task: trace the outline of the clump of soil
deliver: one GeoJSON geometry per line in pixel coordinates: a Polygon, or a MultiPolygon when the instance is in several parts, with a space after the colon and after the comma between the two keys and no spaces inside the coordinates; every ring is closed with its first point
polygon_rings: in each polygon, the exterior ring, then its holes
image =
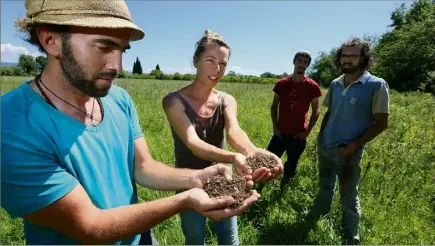
{"type": "Polygon", "coordinates": [[[229,207],[233,209],[240,207],[244,201],[252,195],[252,191],[246,187],[246,180],[242,177],[237,175],[233,175],[232,180],[227,180],[223,175],[217,175],[212,177],[208,178],[204,186],[205,192],[211,197],[220,197],[226,195],[231,197],[236,201],[229,207]]]}
{"type": "Polygon", "coordinates": [[[275,167],[278,164],[274,157],[271,155],[269,155],[261,153],[257,153],[253,155],[246,158],[246,164],[254,171],[260,168],[265,167],[269,169],[271,169],[275,167]]]}

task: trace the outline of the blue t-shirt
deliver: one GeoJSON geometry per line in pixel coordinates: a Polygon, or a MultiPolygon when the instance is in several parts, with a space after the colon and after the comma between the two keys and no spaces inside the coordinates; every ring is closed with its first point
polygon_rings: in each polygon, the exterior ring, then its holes
{"type": "MultiPolygon", "coordinates": [[[[133,101],[125,90],[113,85],[108,95],[101,99],[104,110],[104,118],[97,127],[87,126],[52,107],[37,94],[27,83],[23,83],[20,87],[2,96],[1,105],[1,205],[12,218],[21,217],[44,207],[64,196],[76,187],[80,183],[84,188],[95,206],[101,209],[107,209],[137,203],[137,194],[134,177],[134,139],[143,136],[133,101]]],[[[24,234],[28,244],[78,244],[65,235],[24,221],[24,234]]],[[[140,234],[136,237],[115,243],[120,244],[137,244],[140,239],[140,234]]]]}

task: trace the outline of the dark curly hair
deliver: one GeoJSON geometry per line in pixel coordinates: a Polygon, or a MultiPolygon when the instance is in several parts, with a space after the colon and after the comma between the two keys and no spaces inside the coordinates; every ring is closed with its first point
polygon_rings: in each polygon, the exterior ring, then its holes
{"type": "Polygon", "coordinates": [[[361,47],[360,51],[360,57],[361,57],[360,61],[359,66],[361,70],[367,70],[369,67],[371,63],[372,58],[372,54],[369,41],[366,41],[359,38],[353,38],[349,40],[342,44],[342,46],[338,49],[334,58],[334,62],[337,69],[340,70],[341,68],[341,58],[342,52],[345,47],[352,47],[357,46],[361,47]]]}
{"type": "Polygon", "coordinates": [[[41,25],[34,25],[27,27],[27,37],[23,39],[30,44],[36,46],[40,52],[45,53],[47,53],[46,52],[41,43],[37,35],[36,28],[41,27],[46,28],[53,32],[57,32],[57,33],[61,34],[63,39],[68,40],[71,35],[70,36],[69,30],[69,26],[63,25],[39,24],[41,25]]]}

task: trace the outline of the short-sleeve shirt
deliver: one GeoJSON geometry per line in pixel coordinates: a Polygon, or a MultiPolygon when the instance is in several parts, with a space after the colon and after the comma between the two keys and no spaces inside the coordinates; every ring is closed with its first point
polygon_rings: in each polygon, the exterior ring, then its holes
{"type": "Polygon", "coordinates": [[[340,144],[348,144],[354,141],[361,136],[366,129],[372,125],[373,121],[373,114],[380,113],[389,113],[389,89],[388,85],[384,79],[375,76],[366,71],[359,79],[351,83],[345,89],[343,81],[343,75],[332,81],[323,102],[323,106],[330,108],[330,115],[326,126],[322,134],[321,140],[321,144],[326,147],[334,147],[340,144]]]}
{"type": "Polygon", "coordinates": [[[308,129],[308,112],[312,100],[322,95],[321,89],[317,83],[309,77],[305,77],[302,81],[297,83],[292,81],[291,76],[278,80],[273,90],[278,95],[280,100],[279,105],[279,110],[277,126],[281,133],[287,135],[295,135],[308,129]]]}
{"type": "MultiPolygon", "coordinates": [[[[143,136],[134,104],[127,92],[114,84],[106,97],[101,98],[104,111],[104,118],[98,126],[88,126],[55,109],[40,97],[26,82],[19,87],[1,97],[2,108],[1,115],[1,205],[12,218],[22,217],[38,210],[54,202],[69,193],[80,183],[84,188],[95,206],[101,209],[108,209],[137,203],[137,194],[134,177],[134,140],[143,136]]],[[[55,231],[24,221],[24,233],[27,244],[79,244],[68,237],[55,231]]],[[[140,234],[132,238],[117,242],[117,244],[137,244],[140,239],[140,234]]]]}

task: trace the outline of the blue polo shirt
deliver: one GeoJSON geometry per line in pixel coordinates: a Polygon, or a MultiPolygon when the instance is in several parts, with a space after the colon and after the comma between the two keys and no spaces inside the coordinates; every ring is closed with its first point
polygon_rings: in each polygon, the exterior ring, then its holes
{"type": "Polygon", "coordinates": [[[335,147],[340,144],[348,144],[359,138],[367,128],[373,124],[373,114],[380,113],[389,113],[389,98],[388,85],[384,79],[375,76],[366,71],[359,79],[351,83],[345,88],[343,81],[344,75],[337,78],[331,82],[329,89],[325,97],[323,105],[329,108],[330,114],[327,124],[321,136],[320,144],[325,147],[335,147]]]}
{"type": "MultiPolygon", "coordinates": [[[[119,87],[113,85],[108,95],[101,99],[104,110],[104,118],[98,126],[88,126],[55,109],[42,99],[26,82],[19,87],[1,97],[1,205],[12,218],[22,217],[38,210],[54,202],[67,194],[79,184],[83,186],[95,206],[101,209],[109,209],[136,203],[137,197],[134,176],[134,139],[143,136],[133,102],[127,92],[119,87]]],[[[79,244],[70,238],[55,231],[24,221],[24,233],[27,244],[49,245],[58,244],[79,244]]],[[[134,237],[113,244],[137,244],[140,239],[140,234],[134,237]]]]}

